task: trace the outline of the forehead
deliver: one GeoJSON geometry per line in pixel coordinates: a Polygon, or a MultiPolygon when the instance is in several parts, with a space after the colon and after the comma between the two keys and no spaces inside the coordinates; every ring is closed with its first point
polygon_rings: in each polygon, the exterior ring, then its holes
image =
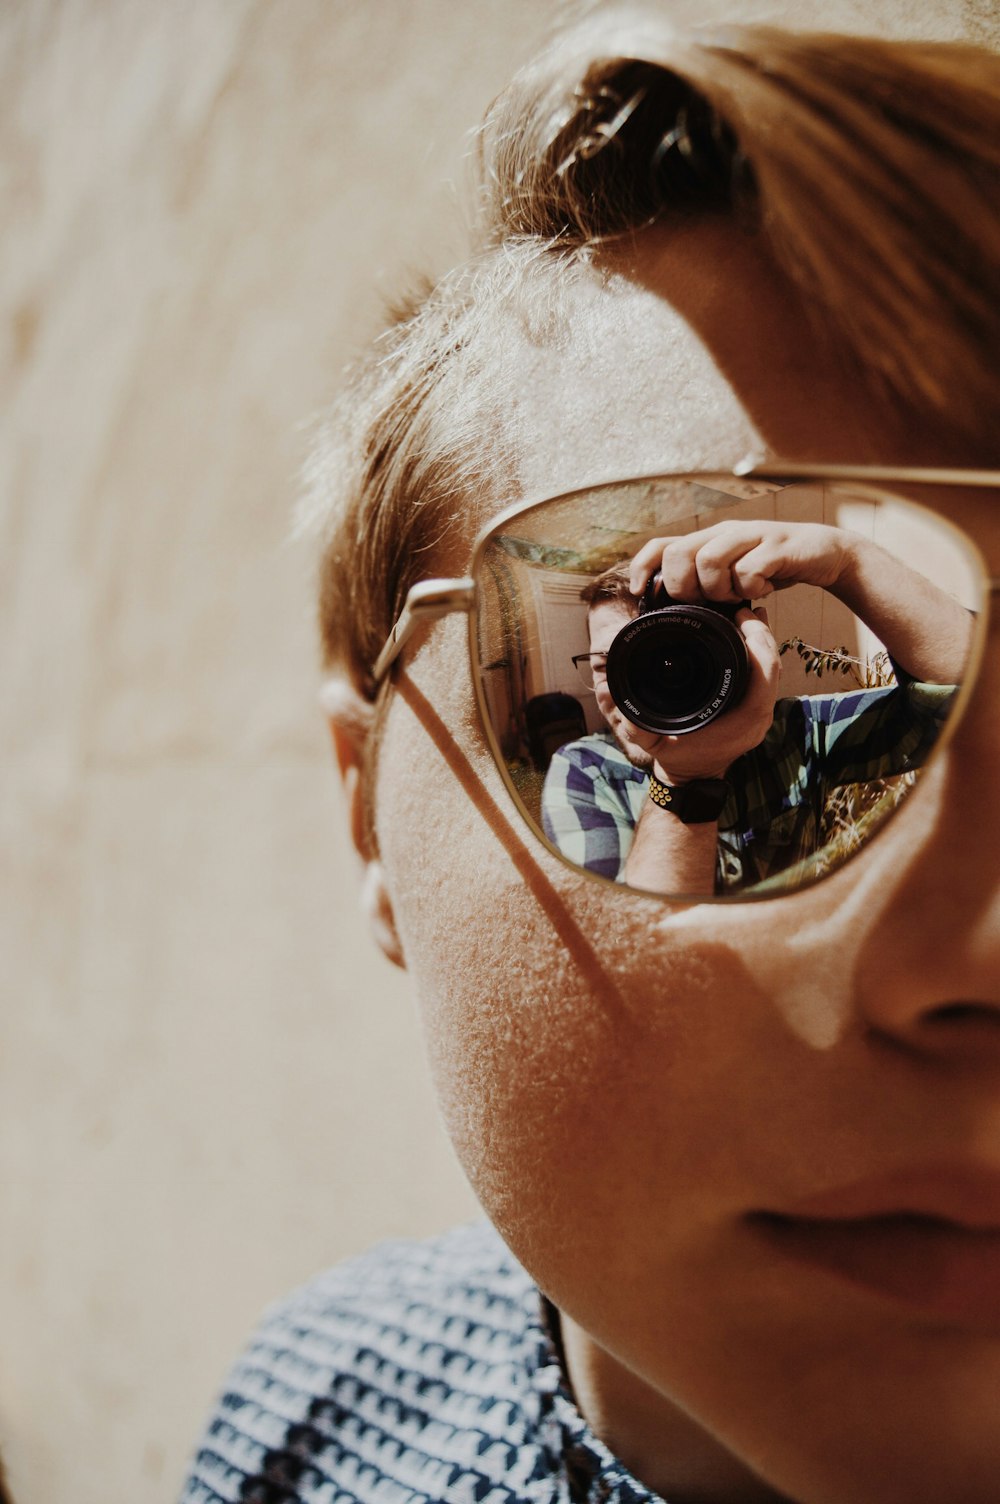
{"type": "Polygon", "coordinates": [[[591,608],[587,618],[590,644],[590,650],[594,652],[605,652],[621,627],[631,618],[632,613],[628,612],[623,605],[613,601],[603,601],[591,608]]]}
{"type": "Polygon", "coordinates": [[[821,463],[948,465],[969,463],[947,432],[912,422],[878,397],[815,334],[809,311],[772,260],[759,236],[720,219],[648,231],[604,251],[594,264],[567,272],[551,266],[537,288],[528,270],[521,300],[504,325],[494,360],[498,403],[512,433],[517,490],[521,498],[537,498],[601,480],[658,471],[729,468],[747,456],[821,463]]]}
{"type": "MultiPolygon", "coordinates": [[[[491,371],[487,403],[506,438],[501,480],[484,488],[483,498],[447,536],[447,551],[440,556],[441,572],[464,571],[475,536],[509,505],[631,475],[731,468],[745,458],[823,464],[950,467],[989,466],[993,456],[969,455],[967,438],[955,427],[906,416],[823,346],[797,293],[774,265],[758,237],[721,219],[649,231],[605,250],[589,265],[546,264],[543,276],[527,268],[519,292],[491,322],[484,348],[491,371]]],[[[975,499],[941,508],[976,537],[986,530],[996,547],[997,513],[975,499]]]]}
{"type": "Polygon", "coordinates": [[[601,479],[658,470],[702,469],[732,464],[761,445],[761,436],[704,339],[668,297],[661,278],[636,275],[652,271],[647,248],[638,243],[627,259],[584,267],[567,274],[561,288],[550,273],[544,289],[526,286],[524,303],[513,320],[503,357],[501,404],[516,414],[515,447],[518,486],[524,498],[552,494],[601,479]],[[544,324],[539,329],[536,296],[544,300],[544,324]]]}

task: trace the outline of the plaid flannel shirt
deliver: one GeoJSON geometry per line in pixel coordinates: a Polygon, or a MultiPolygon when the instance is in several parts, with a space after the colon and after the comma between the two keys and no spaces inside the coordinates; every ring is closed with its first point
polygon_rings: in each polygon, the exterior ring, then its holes
{"type": "MultiPolygon", "coordinates": [[[[720,815],[716,890],[763,882],[814,856],[820,844],[821,819],[826,802],[834,787],[895,776],[919,768],[936,740],[955,692],[954,687],[904,680],[899,686],[778,700],[771,728],[760,745],[738,758],[726,772],[732,790],[720,815]]],[[[646,802],[648,775],[632,766],[610,732],[597,732],[562,747],[553,756],[542,791],[542,825],[549,839],[571,862],[612,879],[621,879],[636,825],[646,802]]]]}

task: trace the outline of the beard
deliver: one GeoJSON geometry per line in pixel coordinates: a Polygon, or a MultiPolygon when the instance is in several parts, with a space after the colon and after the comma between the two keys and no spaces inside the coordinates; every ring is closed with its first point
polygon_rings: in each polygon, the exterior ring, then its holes
{"type": "Polygon", "coordinates": [[[632,766],[644,773],[652,773],[655,758],[652,753],[644,750],[628,738],[619,726],[608,722],[608,727],[616,742],[632,766]]]}
{"type": "Polygon", "coordinates": [[[645,773],[651,773],[654,765],[654,759],[651,753],[636,751],[629,747],[622,744],[619,738],[619,744],[629,761],[636,769],[645,773]]]}

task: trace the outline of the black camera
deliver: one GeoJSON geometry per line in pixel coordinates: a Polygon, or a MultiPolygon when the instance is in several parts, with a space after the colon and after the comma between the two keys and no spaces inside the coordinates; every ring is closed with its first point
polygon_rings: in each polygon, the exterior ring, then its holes
{"type": "Polygon", "coordinates": [[[734,604],[692,605],[675,602],[666,594],[658,572],[649,581],[637,614],[613,638],[607,654],[607,684],[616,705],[633,725],[652,733],[678,735],[697,730],[736,706],[744,696],[749,679],[749,657],[743,637],[732,618],[747,601],[734,604]]]}

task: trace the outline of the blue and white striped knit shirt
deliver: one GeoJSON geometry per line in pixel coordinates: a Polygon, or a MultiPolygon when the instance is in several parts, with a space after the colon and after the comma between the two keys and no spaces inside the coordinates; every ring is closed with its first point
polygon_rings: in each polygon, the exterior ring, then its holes
{"type": "Polygon", "coordinates": [[[545,1318],[540,1293],[491,1228],[477,1225],[456,1230],[428,1243],[389,1243],[320,1277],[270,1311],[235,1367],[203,1437],[183,1493],[182,1504],[459,1504],[655,1504],[657,1498],[633,1478],[594,1435],[575,1407],[545,1318]]]}

